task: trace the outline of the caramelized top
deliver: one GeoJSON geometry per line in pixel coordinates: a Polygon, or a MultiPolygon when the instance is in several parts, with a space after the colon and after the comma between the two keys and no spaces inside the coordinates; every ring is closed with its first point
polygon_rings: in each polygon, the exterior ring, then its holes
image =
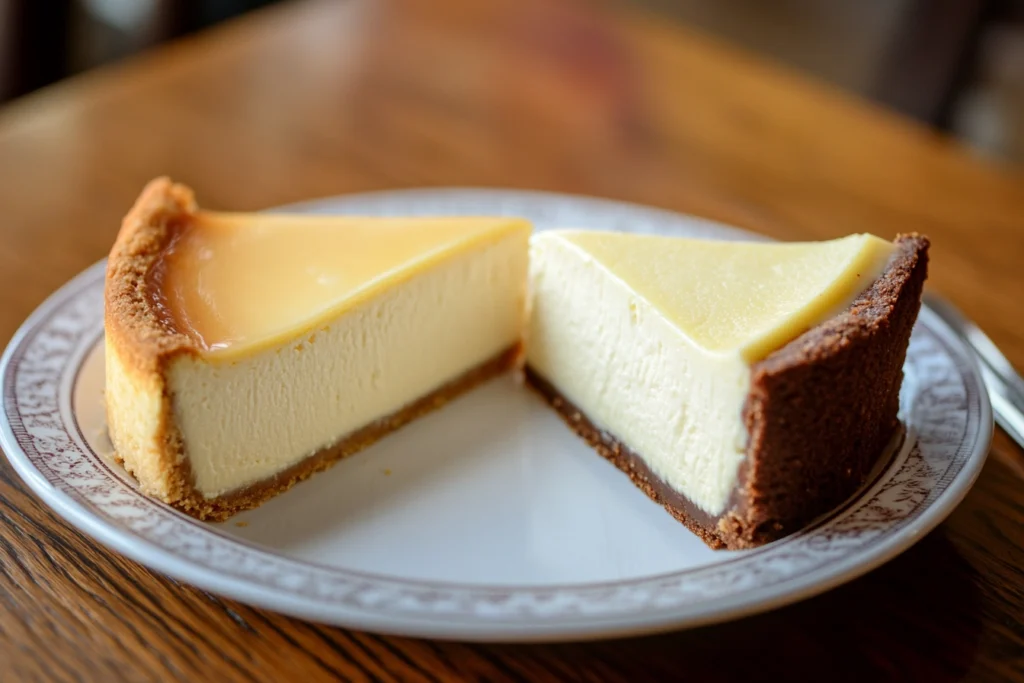
{"type": "Polygon", "coordinates": [[[211,213],[199,211],[173,236],[155,278],[166,306],[177,328],[193,338],[205,352],[224,356],[270,345],[316,328],[329,318],[387,287],[409,279],[438,260],[515,231],[530,232],[526,221],[501,218],[364,218],[308,215],[211,213]]]}

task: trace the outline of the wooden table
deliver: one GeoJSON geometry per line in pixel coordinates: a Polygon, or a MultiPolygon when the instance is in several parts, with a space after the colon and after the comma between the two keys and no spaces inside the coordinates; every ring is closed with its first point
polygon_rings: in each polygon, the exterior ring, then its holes
{"type": "MultiPolygon", "coordinates": [[[[1018,367],[1024,367],[1024,175],[978,161],[954,143],[901,119],[657,18],[561,0],[321,1],[282,5],[127,63],[81,77],[0,109],[0,337],[6,339],[45,296],[107,252],[123,213],[146,180],[165,173],[195,186],[206,206],[244,211],[312,197],[395,187],[471,185],[537,188],[621,198],[712,217],[783,238],[827,238],[865,229],[884,235],[917,230],[934,240],[931,287],[946,294],[984,327],[1018,367]]],[[[66,680],[390,679],[587,680],[806,678],[817,680],[1024,678],[1024,455],[1000,433],[977,486],[946,523],[888,566],[816,599],[734,623],[660,636],[603,643],[532,646],[483,646],[381,637],[310,624],[226,601],[148,571],[106,550],[62,522],[31,495],[4,460],[0,467],[0,679],[66,680]]]]}

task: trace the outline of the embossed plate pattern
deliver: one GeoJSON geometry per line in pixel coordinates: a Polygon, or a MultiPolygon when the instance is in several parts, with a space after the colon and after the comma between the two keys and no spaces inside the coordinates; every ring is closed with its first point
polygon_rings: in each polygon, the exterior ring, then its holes
{"type": "MultiPolygon", "coordinates": [[[[101,385],[103,263],[95,264],[53,295],[23,324],[0,362],[4,412],[0,441],[12,464],[34,491],[65,519],[103,543],[152,568],[198,586],[241,601],[309,619],[350,627],[416,636],[484,640],[547,640],[604,637],[692,626],[751,614],[813,595],[862,574],[901,552],[940,522],[965,495],[984,462],[992,432],[991,410],[973,358],[933,314],[924,309],[915,330],[906,365],[900,413],[907,430],[901,449],[856,498],[809,529],[759,550],[713,554],[672,526],[663,535],[688,548],[685,553],[655,552],[651,560],[627,561],[637,550],[607,534],[587,535],[604,523],[594,517],[563,522],[557,514],[539,524],[523,506],[557,504],[544,496],[607,496],[609,509],[638,514],[660,530],[666,516],[601,461],[559,431],[544,447],[551,449],[544,462],[566,458],[567,471],[586,474],[595,490],[548,494],[534,469],[524,481],[538,496],[505,501],[516,514],[493,517],[507,540],[468,535],[445,536],[446,519],[434,524],[454,567],[417,549],[410,531],[396,522],[368,529],[381,536],[376,541],[352,540],[353,529],[319,528],[306,544],[290,546],[270,531],[260,537],[259,523],[272,530],[275,520],[302,506],[316,505],[324,486],[340,481],[343,466],[361,477],[374,458],[400,457],[412,438],[418,448],[449,433],[460,411],[473,410],[473,402],[494,404],[479,410],[503,412],[507,399],[501,387],[470,393],[448,418],[442,412],[389,438],[385,451],[362,453],[321,476],[327,484],[305,483],[256,512],[250,529],[202,524],[138,493],[130,477],[111,462],[103,447],[101,395],[81,388],[90,382],[101,385]],[[468,571],[464,564],[474,551],[511,554],[468,571]],[[602,551],[589,558],[559,555],[559,546],[589,553],[598,541],[602,551]],[[524,567],[522,576],[502,574],[494,567],[524,567]],[[608,558],[609,566],[581,566],[595,557],[608,558]]],[[[319,213],[386,214],[511,214],[534,219],[537,228],[584,227],[734,239],[752,236],[731,228],[656,209],[596,199],[532,192],[451,189],[384,192],[311,202],[292,209],[319,213]]],[[[542,434],[516,453],[524,467],[535,467],[537,438],[560,429],[528,405],[518,418],[542,434]]],[[[490,487],[488,495],[503,495],[493,481],[465,481],[445,476],[444,500],[466,500],[464,487],[490,487]]],[[[493,470],[481,470],[476,476],[494,479],[493,470]]],[[[417,488],[405,486],[403,496],[416,496],[417,488]]]]}

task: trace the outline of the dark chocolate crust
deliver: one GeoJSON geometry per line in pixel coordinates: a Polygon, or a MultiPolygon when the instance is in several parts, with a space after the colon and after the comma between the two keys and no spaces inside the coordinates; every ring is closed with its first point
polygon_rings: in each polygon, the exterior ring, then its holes
{"type": "Polygon", "coordinates": [[[928,239],[917,235],[903,235],[896,239],[897,250],[887,269],[847,310],[808,331],[752,367],[751,384],[743,415],[748,431],[747,454],[739,474],[739,482],[725,514],[710,516],[652,474],[643,461],[609,434],[596,428],[580,411],[528,367],[527,378],[578,435],[629,476],[634,483],[712,547],[736,549],[754,547],[788,535],[846,500],[860,487],[895,433],[903,365],[911,331],[917,316],[927,269],[928,239]]]}
{"type": "Polygon", "coordinates": [[[724,541],[731,547],[752,547],[789,534],[846,499],[860,486],[896,428],[902,372],[911,331],[918,314],[927,268],[927,238],[911,235],[897,238],[897,254],[887,270],[848,310],[808,332],[754,366],[744,415],[749,437],[747,457],[735,506],[718,525],[724,541]]]}

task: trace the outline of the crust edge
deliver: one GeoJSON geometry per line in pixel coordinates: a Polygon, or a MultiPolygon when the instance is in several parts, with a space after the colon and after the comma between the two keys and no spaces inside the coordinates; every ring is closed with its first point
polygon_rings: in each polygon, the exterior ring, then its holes
{"type": "Polygon", "coordinates": [[[166,369],[175,357],[199,352],[195,342],[177,329],[161,304],[158,283],[153,280],[155,267],[180,230],[187,225],[198,209],[191,189],[161,177],[149,182],[124,219],[108,259],[104,292],[106,383],[105,397],[110,437],[115,449],[115,456],[138,481],[143,492],[176,504],[195,496],[190,469],[184,456],[180,434],[174,426],[171,399],[166,382],[166,369]]]}

